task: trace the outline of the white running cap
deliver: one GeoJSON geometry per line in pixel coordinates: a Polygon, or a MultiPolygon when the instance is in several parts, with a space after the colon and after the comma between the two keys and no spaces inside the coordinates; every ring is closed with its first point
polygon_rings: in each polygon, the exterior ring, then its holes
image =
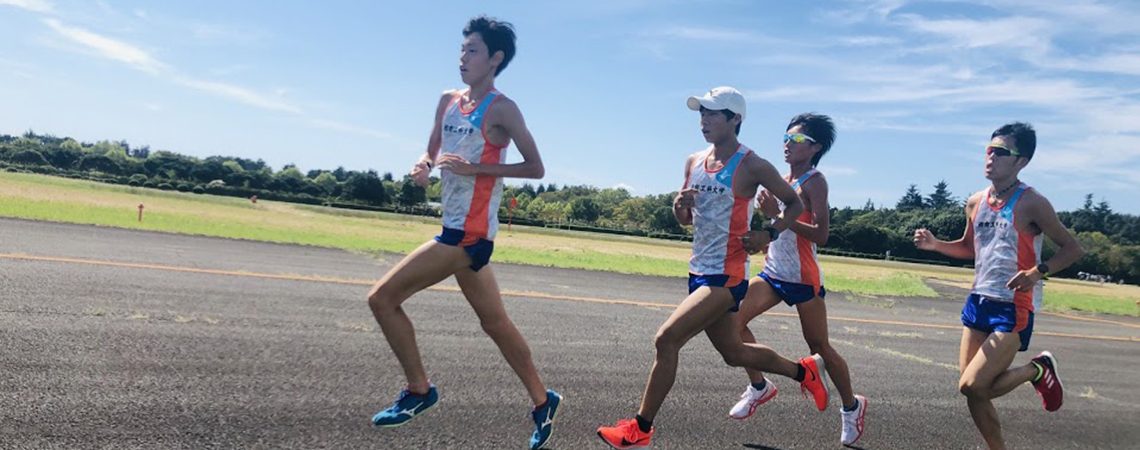
{"type": "Polygon", "coordinates": [[[728,110],[736,114],[740,115],[743,121],[746,110],[746,102],[744,97],[736,88],[725,86],[713,88],[703,96],[700,97],[692,96],[687,99],[687,104],[688,108],[695,111],[699,111],[702,106],[707,109],[712,110],[728,110]]]}

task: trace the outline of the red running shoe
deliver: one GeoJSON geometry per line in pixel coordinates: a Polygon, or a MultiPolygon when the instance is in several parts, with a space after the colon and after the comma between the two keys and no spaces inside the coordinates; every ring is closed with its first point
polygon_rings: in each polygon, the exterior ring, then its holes
{"type": "Polygon", "coordinates": [[[1043,370],[1041,377],[1033,384],[1038,394],[1042,398],[1044,409],[1051,412],[1057,410],[1062,406],[1063,400],[1063,386],[1057,370],[1058,368],[1055,357],[1049,351],[1044,351],[1031,360],[1040,365],[1043,370]]]}

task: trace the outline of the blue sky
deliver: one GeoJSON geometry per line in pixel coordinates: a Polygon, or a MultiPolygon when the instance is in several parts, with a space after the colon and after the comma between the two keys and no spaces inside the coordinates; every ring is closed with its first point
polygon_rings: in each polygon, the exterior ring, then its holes
{"type": "Polygon", "coordinates": [[[819,166],[830,179],[833,206],[861,206],[868,200],[891,207],[912,182],[926,195],[943,178],[959,198],[983,186],[983,147],[993,129],[1014,119],[1034,123],[1040,138],[1036,157],[1022,175],[1064,211],[1079,208],[1086,192],[1108,201],[1116,211],[1140,215],[1140,3],[1132,1],[1034,0],[939,2],[892,0],[817,2],[594,0],[567,2],[430,1],[418,2],[196,1],[192,2],[0,0],[0,133],[19,134],[29,129],[89,141],[113,139],[196,156],[225,155],[264,159],[276,168],[292,162],[303,170],[342,167],[404,174],[425,146],[439,93],[462,85],[457,70],[462,27],[470,16],[485,13],[513,22],[519,35],[519,53],[495,84],[520,104],[547,166],[545,182],[627,187],[636,195],[674,191],[681,183],[684,156],[704,146],[696,113],[685,109],[684,99],[718,85],[735,85],[750,99],[740,140],[784,170],[780,138],[790,116],[810,110],[832,115],[840,129],[836,145],[819,166]]]}

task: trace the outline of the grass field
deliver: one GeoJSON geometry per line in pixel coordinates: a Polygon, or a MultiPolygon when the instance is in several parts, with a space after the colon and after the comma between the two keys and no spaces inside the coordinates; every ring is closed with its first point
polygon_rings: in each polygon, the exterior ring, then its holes
{"type": "MultiPolygon", "coordinates": [[[[0,216],[40,220],[338,248],[359,252],[407,252],[439,232],[439,219],[264,201],[254,204],[244,199],[154,190],[37,175],[0,172],[0,216]],[[138,204],[144,204],[144,221],[137,221],[138,204]]],[[[496,240],[495,261],[501,262],[664,276],[680,276],[687,272],[688,243],[594,233],[517,226],[507,232],[505,223],[496,240]]],[[[872,297],[883,296],[931,297],[938,296],[927,282],[968,287],[973,275],[970,270],[937,266],[825,256],[821,260],[828,290],[872,297]]],[[[1140,316],[1140,287],[1108,285],[1056,279],[1046,286],[1046,310],[1074,310],[1140,316]]]]}

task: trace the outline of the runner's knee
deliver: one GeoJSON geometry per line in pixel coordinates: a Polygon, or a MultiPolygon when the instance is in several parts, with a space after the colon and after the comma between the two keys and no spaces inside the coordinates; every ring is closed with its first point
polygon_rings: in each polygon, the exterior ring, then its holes
{"type": "Polygon", "coordinates": [[[747,360],[744,346],[740,346],[735,348],[730,349],[720,352],[726,364],[732,367],[743,367],[747,365],[747,360]]]}
{"type": "Polygon", "coordinates": [[[662,327],[658,331],[654,339],[654,343],[658,354],[673,354],[678,353],[681,346],[681,340],[679,335],[668,328],[662,327]]]}
{"type": "Polygon", "coordinates": [[[501,318],[482,321],[480,325],[483,331],[494,340],[509,335],[514,326],[508,318],[501,318]]]}
{"type": "Polygon", "coordinates": [[[827,339],[823,339],[817,338],[811,337],[813,338],[805,338],[807,344],[811,353],[816,354],[824,355],[826,353],[833,351],[827,339]]]}
{"type": "Polygon", "coordinates": [[[981,384],[975,379],[962,379],[959,383],[959,390],[961,394],[969,398],[983,399],[987,399],[991,398],[990,390],[990,386],[981,384]]]}
{"type": "Polygon", "coordinates": [[[376,314],[388,313],[398,308],[400,301],[395,295],[392,295],[391,290],[384,285],[380,285],[372,290],[369,294],[367,298],[370,309],[376,314]]]}

